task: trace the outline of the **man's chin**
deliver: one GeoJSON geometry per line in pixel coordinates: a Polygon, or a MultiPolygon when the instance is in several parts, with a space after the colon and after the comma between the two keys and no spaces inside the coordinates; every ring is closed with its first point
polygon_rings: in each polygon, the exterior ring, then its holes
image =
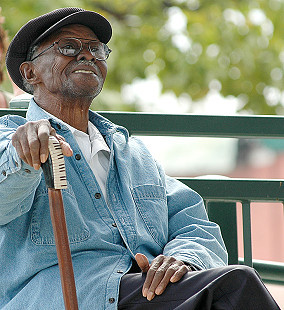
{"type": "Polygon", "coordinates": [[[65,87],[64,95],[70,97],[70,96],[74,98],[83,97],[88,97],[92,99],[94,98],[101,92],[102,88],[103,85],[97,85],[99,84],[93,85],[88,85],[88,83],[84,83],[84,81],[81,82],[83,83],[77,83],[72,85],[68,85],[68,87],[65,87]]]}

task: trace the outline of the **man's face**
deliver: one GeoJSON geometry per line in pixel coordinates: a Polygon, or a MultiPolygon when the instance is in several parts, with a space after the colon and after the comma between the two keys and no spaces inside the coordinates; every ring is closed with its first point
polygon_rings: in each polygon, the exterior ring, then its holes
{"type": "MultiPolygon", "coordinates": [[[[35,68],[35,73],[38,75],[40,83],[40,91],[47,91],[57,96],[76,98],[81,97],[89,97],[93,98],[98,95],[102,88],[107,74],[107,66],[105,61],[97,61],[88,49],[88,44],[83,40],[84,45],[82,50],[77,56],[65,56],[60,53],[56,43],[55,45],[33,61],[35,68]]],[[[80,38],[88,40],[97,40],[97,38],[93,31],[87,27],[82,25],[73,24],[64,27],[46,39],[40,46],[38,50],[35,54],[38,54],[53,43],[60,39],[69,37],[80,38]]]]}

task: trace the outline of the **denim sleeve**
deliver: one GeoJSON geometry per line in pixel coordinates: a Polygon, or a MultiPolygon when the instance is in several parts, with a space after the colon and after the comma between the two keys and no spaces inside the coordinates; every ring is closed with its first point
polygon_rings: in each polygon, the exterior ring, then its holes
{"type": "Polygon", "coordinates": [[[209,221],[202,198],[194,191],[175,179],[166,176],[168,210],[169,216],[169,241],[164,248],[164,255],[173,256],[178,259],[191,264],[200,269],[206,269],[223,266],[227,264],[227,252],[221,234],[219,226],[214,223],[209,221]]]}
{"type": "Polygon", "coordinates": [[[36,188],[40,181],[41,177],[41,171],[37,171],[22,161],[19,157],[11,142],[12,136],[16,129],[14,127],[12,122],[4,122],[0,118],[0,198],[0,225],[4,225],[28,211],[31,207],[36,188]],[[11,127],[7,127],[10,123],[11,127]]]}

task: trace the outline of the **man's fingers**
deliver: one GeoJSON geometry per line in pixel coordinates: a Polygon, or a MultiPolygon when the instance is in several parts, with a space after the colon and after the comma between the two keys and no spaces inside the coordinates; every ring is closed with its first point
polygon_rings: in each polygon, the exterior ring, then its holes
{"type": "Polygon", "coordinates": [[[12,143],[16,150],[19,156],[25,163],[29,164],[29,162],[27,158],[25,156],[21,145],[19,141],[13,141],[12,143]]]}
{"type": "Polygon", "coordinates": [[[163,279],[160,282],[155,290],[155,294],[157,295],[161,295],[165,290],[169,282],[174,283],[179,281],[190,269],[185,265],[174,264],[169,267],[164,275],[163,279]]]}
{"type": "Polygon", "coordinates": [[[148,259],[144,254],[138,253],[135,256],[136,261],[142,272],[147,273],[146,279],[142,288],[142,294],[145,298],[147,296],[149,285],[150,287],[151,279],[151,275],[148,274],[148,273],[150,266],[148,259]]]}
{"type": "Polygon", "coordinates": [[[18,127],[15,133],[12,138],[12,143],[21,159],[28,164],[38,170],[41,164],[41,154],[45,154],[46,159],[47,158],[48,152],[48,138],[50,131],[51,126],[47,120],[42,120],[34,122],[28,122],[24,125],[18,127]]]}
{"type": "Polygon", "coordinates": [[[146,296],[148,300],[152,300],[155,296],[154,292],[157,286],[163,277],[163,275],[164,271],[159,267],[163,264],[164,256],[162,255],[157,256],[152,262],[148,271],[147,270],[147,275],[142,289],[142,293],[145,298],[146,296]]]}
{"type": "Polygon", "coordinates": [[[12,143],[16,150],[20,158],[25,162],[37,170],[40,169],[42,163],[46,162],[49,153],[48,144],[49,138],[51,135],[56,137],[60,143],[62,149],[63,155],[68,156],[72,156],[73,152],[69,144],[65,140],[62,136],[56,134],[55,128],[52,128],[48,120],[40,120],[33,122],[29,122],[24,125],[18,127],[15,133],[12,138],[12,143]]]}
{"type": "MultiPolygon", "coordinates": [[[[169,281],[169,277],[167,282],[165,276],[165,275],[167,271],[166,267],[163,265],[159,267],[151,277],[151,283],[149,288],[147,292],[147,298],[148,300],[152,300],[155,297],[156,291],[162,281],[164,280],[163,285],[163,291],[167,285],[169,281]]],[[[160,286],[159,291],[161,288],[160,286]]]]}
{"type": "Polygon", "coordinates": [[[184,265],[182,265],[172,276],[170,279],[170,282],[174,283],[179,281],[185,274],[191,270],[188,266],[184,265]]]}
{"type": "Polygon", "coordinates": [[[48,145],[49,136],[52,130],[54,130],[51,126],[48,120],[41,120],[43,121],[29,123],[27,127],[27,138],[29,143],[31,158],[32,156],[32,166],[37,170],[41,167],[41,163],[45,162],[49,154],[48,145]]]}
{"type": "Polygon", "coordinates": [[[148,259],[144,254],[138,253],[135,255],[135,259],[142,272],[146,272],[148,271],[150,267],[148,259]]]}
{"type": "Polygon", "coordinates": [[[49,136],[54,132],[56,131],[51,127],[49,122],[47,120],[46,122],[40,123],[37,129],[37,135],[39,142],[39,152],[40,162],[43,163],[47,160],[49,152],[48,147],[49,136]]]}
{"type": "Polygon", "coordinates": [[[162,279],[158,284],[155,290],[155,294],[157,295],[161,295],[163,293],[170,281],[170,280],[173,276],[180,268],[180,266],[174,264],[170,266],[166,271],[163,278],[162,279]]]}
{"type": "Polygon", "coordinates": [[[163,293],[170,282],[174,283],[180,280],[190,269],[181,261],[177,260],[173,257],[169,257],[162,255],[160,255],[153,260],[147,273],[145,281],[143,286],[142,291],[143,296],[147,298],[150,302],[155,296],[155,295],[159,295],[163,293]]]}
{"type": "Polygon", "coordinates": [[[18,148],[19,146],[19,150],[22,150],[22,157],[20,157],[24,160],[25,158],[25,162],[31,166],[33,166],[33,160],[30,147],[30,143],[28,139],[27,138],[25,139],[21,139],[23,140],[19,141],[18,148]]]}
{"type": "Polygon", "coordinates": [[[31,157],[29,152],[29,148],[27,138],[25,134],[25,130],[24,126],[19,126],[16,132],[13,134],[12,139],[12,144],[15,148],[20,158],[25,162],[30,165],[31,165],[31,157]]]}
{"type": "Polygon", "coordinates": [[[60,143],[63,155],[69,157],[73,155],[73,151],[70,145],[65,141],[64,137],[60,136],[61,135],[56,134],[56,136],[55,136],[58,140],[60,143]]]}
{"type": "Polygon", "coordinates": [[[29,149],[27,149],[30,155],[31,159],[31,165],[35,168],[33,169],[38,170],[39,169],[41,164],[40,161],[40,143],[36,136],[32,139],[29,139],[28,141],[29,149]]]}

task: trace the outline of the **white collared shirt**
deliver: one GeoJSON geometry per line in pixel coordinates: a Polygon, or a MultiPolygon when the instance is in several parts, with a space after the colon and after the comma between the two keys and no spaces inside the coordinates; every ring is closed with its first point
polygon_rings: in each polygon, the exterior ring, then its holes
{"type": "Polygon", "coordinates": [[[64,122],[58,118],[46,111],[45,112],[53,118],[67,126],[72,133],[84,156],[91,169],[94,174],[97,181],[100,187],[105,199],[106,199],[106,183],[108,168],[109,166],[110,150],[104,139],[99,131],[94,124],[88,121],[88,134],[85,133],[79,130],[64,122]]]}
{"type": "Polygon", "coordinates": [[[108,168],[109,164],[110,150],[98,129],[89,120],[88,125],[88,134],[81,131],[65,123],[66,126],[70,129],[84,156],[94,174],[99,185],[105,198],[106,198],[106,181],[108,168]]]}

